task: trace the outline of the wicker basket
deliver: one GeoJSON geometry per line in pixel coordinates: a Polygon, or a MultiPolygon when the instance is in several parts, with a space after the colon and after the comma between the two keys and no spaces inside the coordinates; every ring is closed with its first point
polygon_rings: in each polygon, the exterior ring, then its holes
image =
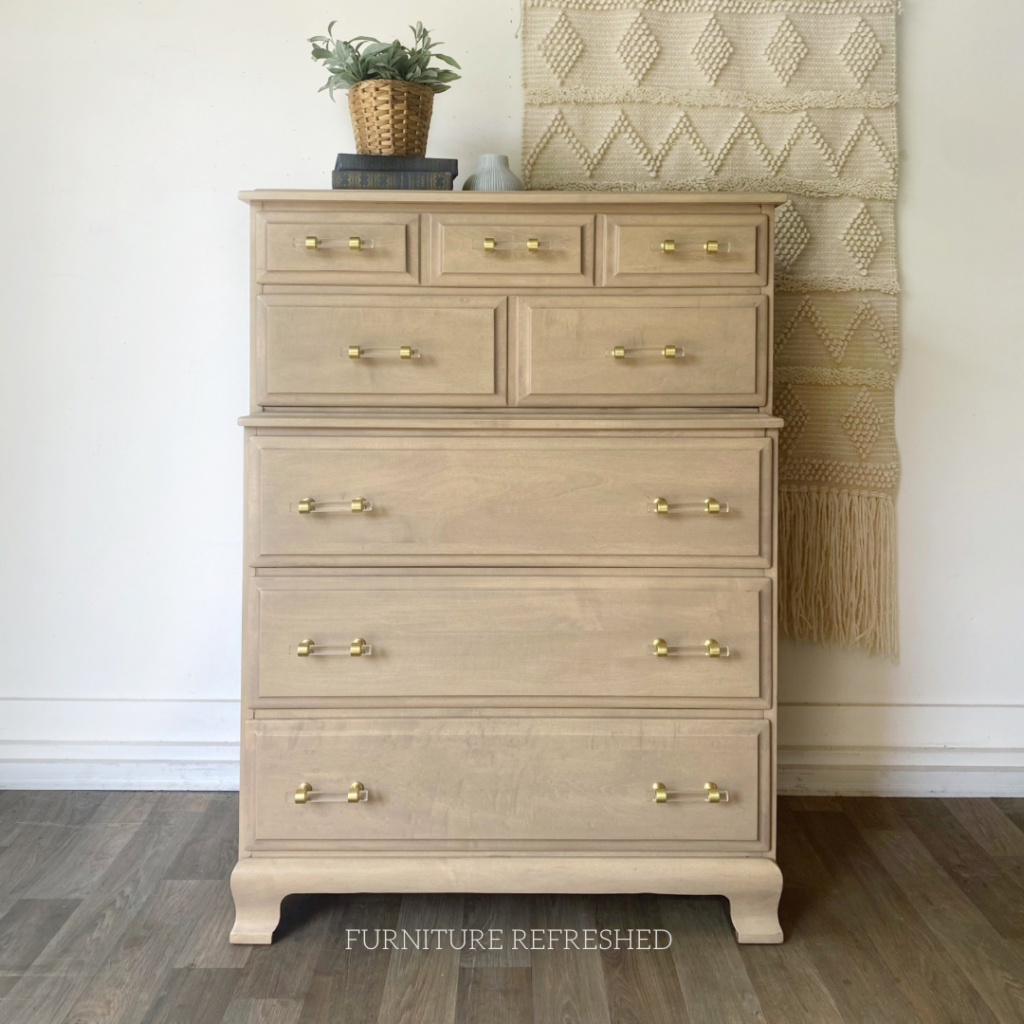
{"type": "Polygon", "coordinates": [[[399,80],[367,79],[348,89],[349,104],[358,154],[413,156],[425,156],[434,93],[428,86],[399,80]]]}

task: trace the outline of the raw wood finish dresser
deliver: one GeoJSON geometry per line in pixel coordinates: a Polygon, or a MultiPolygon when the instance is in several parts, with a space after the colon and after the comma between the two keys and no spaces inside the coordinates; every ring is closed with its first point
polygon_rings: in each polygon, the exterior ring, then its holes
{"type": "Polygon", "coordinates": [[[777,908],[783,880],[775,862],[776,458],[779,420],[771,417],[772,233],[779,195],[264,191],[241,194],[252,210],[252,408],[245,426],[246,499],[240,860],[232,875],[236,943],[270,943],[284,895],[296,892],[647,892],[726,895],[740,942],[781,942],[777,908]]]}

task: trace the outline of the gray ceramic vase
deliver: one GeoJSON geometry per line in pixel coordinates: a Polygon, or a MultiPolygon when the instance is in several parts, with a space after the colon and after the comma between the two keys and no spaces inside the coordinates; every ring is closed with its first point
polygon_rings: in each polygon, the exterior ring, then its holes
{"type": "Polygon", "coordinates": [[[479,156],[477,169],[464,183],[463,190],[498,192],[503,191],[524,191],[524,183],[509,170],[508,156],[496,154],[485,154],[479,156]]]}

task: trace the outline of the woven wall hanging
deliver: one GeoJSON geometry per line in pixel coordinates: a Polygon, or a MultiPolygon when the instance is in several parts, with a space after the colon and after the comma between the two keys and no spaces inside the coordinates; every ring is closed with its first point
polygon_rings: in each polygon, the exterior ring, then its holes
{"type": "Polygon", "coordinates": [[[780,627],[787,636],[897,654],[894,497],[900,472],[894,434],[894,383],[899,354],[894,207],[897,181],[895,23],[899,0],[524,0],[522,31],[525,94],[523,169],[528,188],[556,190],[785,191],[792,199],[779,210],[776,242],[775,411],[787,420],[780,444],[780,627]]]}

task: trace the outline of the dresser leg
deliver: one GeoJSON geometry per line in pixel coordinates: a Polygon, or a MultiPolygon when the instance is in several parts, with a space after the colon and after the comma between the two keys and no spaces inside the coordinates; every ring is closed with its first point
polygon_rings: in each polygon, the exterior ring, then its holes
{"type": "Polygon", "coordinates": [[[743,886],[736,889],[725,889],[723,893],[729,900],[731,920],[736,933],[738,942],[754,944],[783,943],[783,936],[778,917],[778,909],[782,888],[782,874],[774,862],[765,860],[760,862],[756,884],[743,886]]]}
{"type": "Polygon", "coordinates": [[[275,930],[280,920],[282,898],[293,890],[287,887],[282,890],[276,883],[272,873],[261,869],[259,862],[250,859],[240,860],[231,873],[231,888],[236,910],[235,922],[230,934],[230,943],[235,944],[270,944],[275,930]]]}

